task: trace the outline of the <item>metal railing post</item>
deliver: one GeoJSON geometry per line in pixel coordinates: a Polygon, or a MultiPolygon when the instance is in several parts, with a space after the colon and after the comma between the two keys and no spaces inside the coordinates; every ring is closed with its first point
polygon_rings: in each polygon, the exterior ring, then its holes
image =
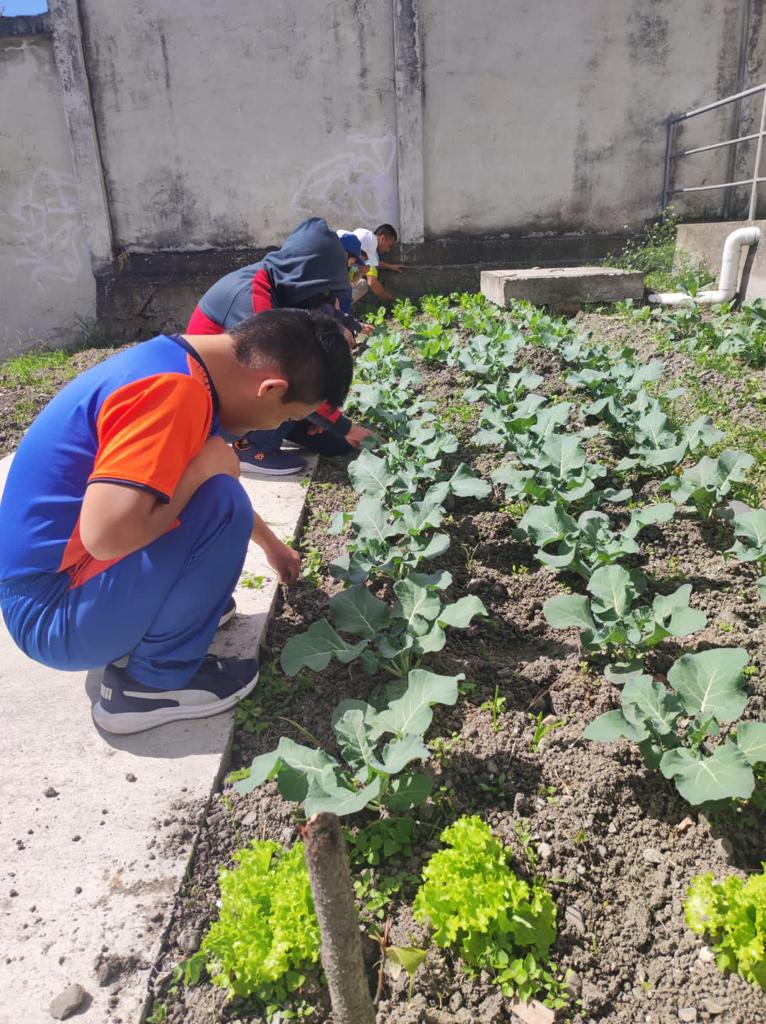
{"type": "Polygon", "coordinates": [[[664,222],[667,209],[671,175],[672,156],[675,122],[672,115],[668,118],[667,129],[667,139],[663,183],[661,207],[662,219],[664,222]]]}
{"type": "Polygon", "coordinates": [[[757,201],[757,187],[760,175],[760,168],[764,131],[766,128],[766,87],[764,87],[758,140],[756,146],[755,163],[752,182],[748,216],[748,220],[753,221],[756,215],[757,201]]]}

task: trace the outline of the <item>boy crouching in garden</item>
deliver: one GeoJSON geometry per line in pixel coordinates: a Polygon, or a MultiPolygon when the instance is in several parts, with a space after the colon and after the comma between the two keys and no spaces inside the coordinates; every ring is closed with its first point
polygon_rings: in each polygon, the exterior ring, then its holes
{"type": "Polygon", "coordinates": [[[52,668],[77,671],[105,666],[100,698],[92,711],[97,724],[109,733],[137,733],[174,720],[207,717],[233,706],[254,687],[259,669],[256,659],[219,659],[206,655],[220,620],[230,606],[250,538],[264,550],[267,560],[283,582],[292,582],[298,575],[299,555],[281,542],[255,512],[239,481],[240,459],[217,433],[273,428],[287,420],[302,420],[326,401],[337,407],[345,399],[353,373],[348,344],[335,320],[298,310],[276,309],[246,320],[223,335],[162,335],[120,353],[83,373],[50,402],[26,433],[13,460],[0,507],[0,608],[13,641],[30,657],[52,668]]]}

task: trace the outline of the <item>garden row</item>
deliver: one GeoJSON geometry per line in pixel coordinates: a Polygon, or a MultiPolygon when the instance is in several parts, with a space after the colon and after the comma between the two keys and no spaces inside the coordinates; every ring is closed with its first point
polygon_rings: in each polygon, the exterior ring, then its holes
{"type": "MultiPolygon", "coordinates": [[[[451,525],[463,500],[480,499],[502,490],[519,539],[530,545],[537,559],[578,592],[554,595],[545,603],[545,619],[556,629],[579,628],[581,644],[610,681],[621,687],[622,707],[592,721],[584,735],[600,742],[624,737],[637,743],[649,768],[658,768],[692,805],[750,796],[766,755],[766,725],[746,718],[747,652],[740,648],[709,649],[680,655],[664,678],[644,670],[648,655],[669,639],[691,637],[706,624],[687,583],[668,593],[635,567],[643,530],[680,516],[727,516],[736,539],[729,556],[766,562],[766,512],[730,504],[752,461],[747,453],[727,449],[714,457],[702,453],[722,437],[707,416],[681,426],[673,413],[677,392],[661,393],[662,365],[579,336],[575,327],[522,304],[505,317],[473,296],[464,296],[456,306],[436,296],[424,303],[425,320],[406,302],[394,310],[403,330],[377,331],[358,363],[354,402],[358,414],[385,438],[350,465],[350,480],[359,497],[355,509],[337,515],[331,529],[346,539],[346,550],[329,569],[346,586],[329,601],[329,614],[283,645],[280,662],[287,676],[325,671],[332,661],[389,683],[367,701],[344,699],[331,714],[335,743],[328,752],[301,728],[311,747],[284,735],[274,749],[258,755],[238,789],[245,794],[274,777],[284,798],[302,805],[305,815],[327,808],[339,814],[382,813],[355,835],[381,858],[406,850],[411,832],[397,815],[422,805],[431,790],[433,745],[425,742],[435,706],[456,704],[464,677],[433,671],[449,634],[487,616],[485,604],[471,593],[450,601],[451,573],[425,570],[449,549],[451,525]],[[457,458],[461,443],[420,389],[422,363],[468,376],[473,382],[458,401],[480,412],[470,451],[486,450],[493,467],[482,478],[457,458]],[[530,345],[552,352],[566,369],[566,397],[540,394],[543,377],[517,364],[520,351],[530,345]]],[[[416,914],[430,924],[435,944],[454,948],[469,968],[487,970],[504,991],[526,998],[539,991],[553,1006],[563,1003],[564,989],[547,957],[556,934],[556,910],[535,867],[528,883],[509,869],[505,850],[477,818],[459,818],[442,836],[449,848],[433,854],[414,902],[416,914]]],[[[283,856],[273,843],[240,854],[240,867],[222,875],[223,906],[192,972],[204,961],[217,983],[240,995],[257,994],[276,1010],[287,991],[301,986],[306,965],[316,961],[318,942],[297,846],[283,856]]],[[[764,921],[751,909],[759,898],[757,876],[744,885],[736,876],[724,883],[740,930],[735,942],[728,934],[721,888],[708,879],[696,883],[686,913],[692,928],[712,931],[720,949],[720,965],[762,985],[764,921]]],[[[390,962],[414,971],[423,951],[382,945],[390,962]]]]}

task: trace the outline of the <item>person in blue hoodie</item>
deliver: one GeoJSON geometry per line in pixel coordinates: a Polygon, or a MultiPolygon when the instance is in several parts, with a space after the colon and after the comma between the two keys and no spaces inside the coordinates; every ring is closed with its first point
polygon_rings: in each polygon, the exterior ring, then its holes
{"type": "MultiPolygon", "coordinates": [[[[267,254],[262,261],[238,269],[224,276],[209,288],[199,301],[189,321],[187,333],[192,335],[223,334],[239,323],[264,310],[280,307],[313,309],[331,303],[348,285],[347,253],[336,235],[322,218],[314,217],[304,221],[293,230],[280,248],[267,254]]],[[[308,421],[284,423],[274,431],[255,431],[233,442],[244,472],[286,475],[302,471],[306,464],[294,451],[281,451],[281,443],[285,438],[325,455],[346,454],[357,448],[371,432],[324,403],[308,421]]]]}

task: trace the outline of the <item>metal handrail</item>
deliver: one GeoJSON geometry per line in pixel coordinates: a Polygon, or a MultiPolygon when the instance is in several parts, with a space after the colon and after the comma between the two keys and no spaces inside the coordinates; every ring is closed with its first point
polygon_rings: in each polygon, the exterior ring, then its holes
{"type": "Polygon", "coordinates": [[[662,213],[666,211],[670,196],[686,193],[733,188],[750,184],[750,196],[747,220],[754,220],[756,211],[758,184],[766,181],[766,177],[759,176],[764,136],[766,136],[766,82],[709,104],[669,118],[667,125],[667,136],[662,199],[662,213]],[[759,131],[703,146],[673,151],[676,127],[681,122],[733,103],[739,103],[743,98],[763,93],[759,131]],[[731,146],[757,139],[757,143],[752,177],[710,185],[671,188],[674,161],[700,153],[731,146]]]}

